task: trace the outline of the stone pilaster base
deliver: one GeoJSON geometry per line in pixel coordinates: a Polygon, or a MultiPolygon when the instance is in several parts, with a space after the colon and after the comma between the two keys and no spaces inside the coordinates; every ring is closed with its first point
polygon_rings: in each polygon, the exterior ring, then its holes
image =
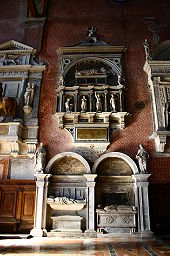
{"type": "Polygon", "coordinates": [[[44,234],[42,229],[37,228],[33,228],[30,233],[30,235],[32,235],[34,237],[43,237],[44,234]]]}
{"type": "Polygon", "coordinates": [[[87,229],[84,233],[84,237],[87,238],[96,238],[97,236],[97,232],[95,230],[91,229],[87,229]]]}

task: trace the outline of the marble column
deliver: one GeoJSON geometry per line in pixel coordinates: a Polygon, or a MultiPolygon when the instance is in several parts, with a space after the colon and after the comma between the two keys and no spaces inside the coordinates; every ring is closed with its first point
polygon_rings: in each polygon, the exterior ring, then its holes
{"type": "Polygon", "coordinates": [[[75,89],[74,94],[74,112],[77,112],[78,110],[78,91],[79,93],[78,89],[79,91],[79,86],[74,86],[74,91],[75,89]]]}
{"type": "Polygon", "coordinates": [[[59,112],[61,112],[65,111],[64,108],[64,88],[66,87],[62,86],[60,89],[59,98],[59,112]]]}
{"type": "Polygon", "coordinates": [[[89,112],[93,112],[93,91],[94,90],[90,89],[89,96],[89,112]]]}
{"type": "Polygon", "coordinates": [[[49,180],[48,182],[50,175],[51,177],[51,174],[47,174],[45,178],[44,185],[44,190],[43,205],[42,220],[42,227],[44,235],[48,234],[47,233],[46,226],[46,221],[47,205],[47,198],[48,188],[49,180]]]}
{"type": "Polygon", "coordinates": [[[35,172],[36,182],[36,195],[35,210],[34,223],[34,227],[31,231],[30,234],[35,237],[42,237],[43,235],[42,222],[43,224],[43,205],[44,191],[44,187],[45,179],[47,175],[48,174],[36,173],[35,172]]]}
{"type": "Polygon", "coordinates": [[[123,108],[122,104],[123,106],[122,99],[122,90],[120,90],[119,93],[119,97],[120,107],[119,105],[120,112],[123,111],[123,108]]]}
{"type": "Polygon", "coordinates": [[[150,229],[150,220],[149,209],[148,190],[148,186],[149,182],[148,181],[148,177],[152,174],[134,174],[136,175],[132,175],[134,180],[135,180],[135,204],[137,208],[138,214],[138,232],[142,234],[152,234],[151,230],[150,229]]]}
{"type": "Polygon", "coordinates": [[[85,236],[88,237],[96,237],[95,224],[95,193],[94,189],[95,187],[95,183],[94,181],[97,175],[95,174],[84,174],[85,179],[86,177],[87,194],[87,228],[86,226],[87,230],[85,232],[85,236]]]}
{"type": "Polygon", "coordinates": [[[104,98],[104,111],[107,112],[108,110],[108,105],[107,98],[108,90],[105,90],[104,93],[105,97],[104,98]]]}

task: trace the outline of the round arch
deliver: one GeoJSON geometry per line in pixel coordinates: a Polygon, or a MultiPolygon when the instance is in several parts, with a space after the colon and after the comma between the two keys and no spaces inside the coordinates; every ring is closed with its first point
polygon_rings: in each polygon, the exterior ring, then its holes
{"type": "Polygon", "coordinates": [[[50,173],[50,171],[54,163],[58,160],[64,157],[70,157],[74,158],[78,160],[83,164],[87,171],[87,173],[91,173],[89,164],[88,163],[82,156],[76,153],[72,152],[63,152],[61,153],[60,153],[54,156],[48,163],[46,167],[46,173],[50,173]]]}
{"type": "Polygon", "coordinates": [[[71,68],[75,65],[79,63],[80,62],[87,60],[92,60],[90,59],[100,61],[106,64],[111,67],[113,71],[117,74],[117,76],[121,75],[121,70],[115,63],[110,60],[105,58],[95,57],[86,57],[82,58],[83,57],[79,58],[78,58],[73,61],[71,61],[71,63],[66,66],[63,73],[63,76],[65,76],[70,69],[71,68]]]}
{"type": "Polygon", "coordinates": [[[157,60],[168,61],[170,60],[170,40],[167,40],[163,42],[156,47],[153,53],[153,60],[157,60]]]}
{"type": "Polygon", "coordinates": [[[94,164],[92,168],[92,173],[96,173],[96,170],[98,166],[104,159],[109,158],[119,158],[125,161],[131,168],[133,172],[133,174],[138,174],[139,172],[138,168],[136,164],[130,157],[123,153],[119,152],[109,152],[111,153],[107,153],[98,158],[94,164]]]}

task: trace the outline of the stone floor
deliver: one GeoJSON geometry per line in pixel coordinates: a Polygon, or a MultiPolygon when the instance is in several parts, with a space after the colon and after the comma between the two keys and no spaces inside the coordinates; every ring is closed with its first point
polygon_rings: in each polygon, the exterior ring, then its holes
{"type": "Polygon", "coordinates": [[[15,239],[15,237],[11,238],[7,237],[9,239],[0,239],[0,255],[6,255],[13,256],[20,255],[24,256],[29,255],[38,256],[47,255],[74,256],[72,255],[79,256],[83,255],[106,256],[145,256],[149,255],[154,256],[166,256],[170,255],[170,239],[155,239],[148,241],[138,241],[130,240],[126,241],[122,239],[119,242],[119,239],[108,238],[108,239],[103,238],[93,239],[66,239],[46,238],[36,239],[38,238],[28,239],[15,239]]]}

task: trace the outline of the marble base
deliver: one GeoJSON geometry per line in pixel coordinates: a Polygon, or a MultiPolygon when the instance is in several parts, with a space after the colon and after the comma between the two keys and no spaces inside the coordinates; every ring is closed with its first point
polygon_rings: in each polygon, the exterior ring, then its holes
{"type": "Polygon", "coordinates": [[[30,231],[30,235],[32,235],[34,237],[43,237],[44,233],[42,229],[34,228],[30,231]]]}
{"type": "Polygon", "coordinates": [[[84,232],[84,237],[87,238],[96,238],[97,236],[97,232],[96,231],[92,229],[89,229],[84,232]]]}
{"type": "Polygon", "coordinates": [[[81,227],[81,221],[83,217],[77,216],[65,215],[63,216],[57,216],[51,217],[52,221],[52,228],[54,228],[50,231],[55,232],[82,232],[81,227]]]}

